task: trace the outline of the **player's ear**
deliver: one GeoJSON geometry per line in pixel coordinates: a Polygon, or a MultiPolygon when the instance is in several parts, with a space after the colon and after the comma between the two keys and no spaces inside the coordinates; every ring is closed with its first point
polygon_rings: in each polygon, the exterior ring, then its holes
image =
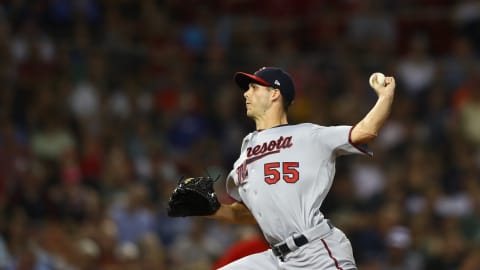
{"type": "Polygon", "coordinates": [[[281,98],[281,93],[279,89],[272,88],[271,94],[272,100],[276,100],[281,98]]]}

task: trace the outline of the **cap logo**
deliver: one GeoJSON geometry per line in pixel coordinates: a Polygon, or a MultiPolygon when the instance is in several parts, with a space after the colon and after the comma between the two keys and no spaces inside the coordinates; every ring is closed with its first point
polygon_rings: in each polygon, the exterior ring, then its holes
{"type": "Polygon", "coordinates": [[[279,81],[277,80],[275,80],[274,83],[275,85],[280,86],[281,85],[279,81]]]}

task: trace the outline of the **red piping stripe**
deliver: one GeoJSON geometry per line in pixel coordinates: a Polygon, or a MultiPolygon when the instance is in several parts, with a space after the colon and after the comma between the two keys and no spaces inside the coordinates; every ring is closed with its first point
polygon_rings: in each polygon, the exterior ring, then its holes
{"type": "Polygon", "coordinates": [[[335,265],[338,270],[342,270],[344,269],[340,267],[338,262],[336,258],[332,255],[332,253],[327,244],[324,240],[325,239],[321,239],[322,242],[329,255],[330,258],[334,261],[335,265]]]}
{"type": "Polygon", "coordinates": [[[351,138],[351,134],[355,126],[352,126],[349,132],[348,138],[348,142],[354,147],[361,152],[369,156],[372,156],[372,154],[358,145],[352,142],[351,138]]]}

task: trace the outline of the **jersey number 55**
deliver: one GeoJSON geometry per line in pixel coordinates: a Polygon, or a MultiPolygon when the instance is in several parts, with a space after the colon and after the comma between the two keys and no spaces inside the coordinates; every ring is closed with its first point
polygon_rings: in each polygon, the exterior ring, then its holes
{"type": "Polygon", "coordinates": [[[265,182],[269,184],[275,184],[282,178],[285,182],[290,183],[294,183],[298,181],[300,176],[299,169],[298,171],[299,166],[299,162],[273,162],[269,163],[265,163],[264,168],[265,182]]]}

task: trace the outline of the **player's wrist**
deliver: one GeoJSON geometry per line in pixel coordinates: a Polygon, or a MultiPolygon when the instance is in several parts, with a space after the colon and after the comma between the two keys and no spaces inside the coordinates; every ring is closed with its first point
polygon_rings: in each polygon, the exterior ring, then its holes
{"type": "Polygon", "coordinates": [[[383,101],[387,101],[392,102],[394,98],[394,94],[393,91],[386,91],[378,93],[378,100],[383,101]]]}

